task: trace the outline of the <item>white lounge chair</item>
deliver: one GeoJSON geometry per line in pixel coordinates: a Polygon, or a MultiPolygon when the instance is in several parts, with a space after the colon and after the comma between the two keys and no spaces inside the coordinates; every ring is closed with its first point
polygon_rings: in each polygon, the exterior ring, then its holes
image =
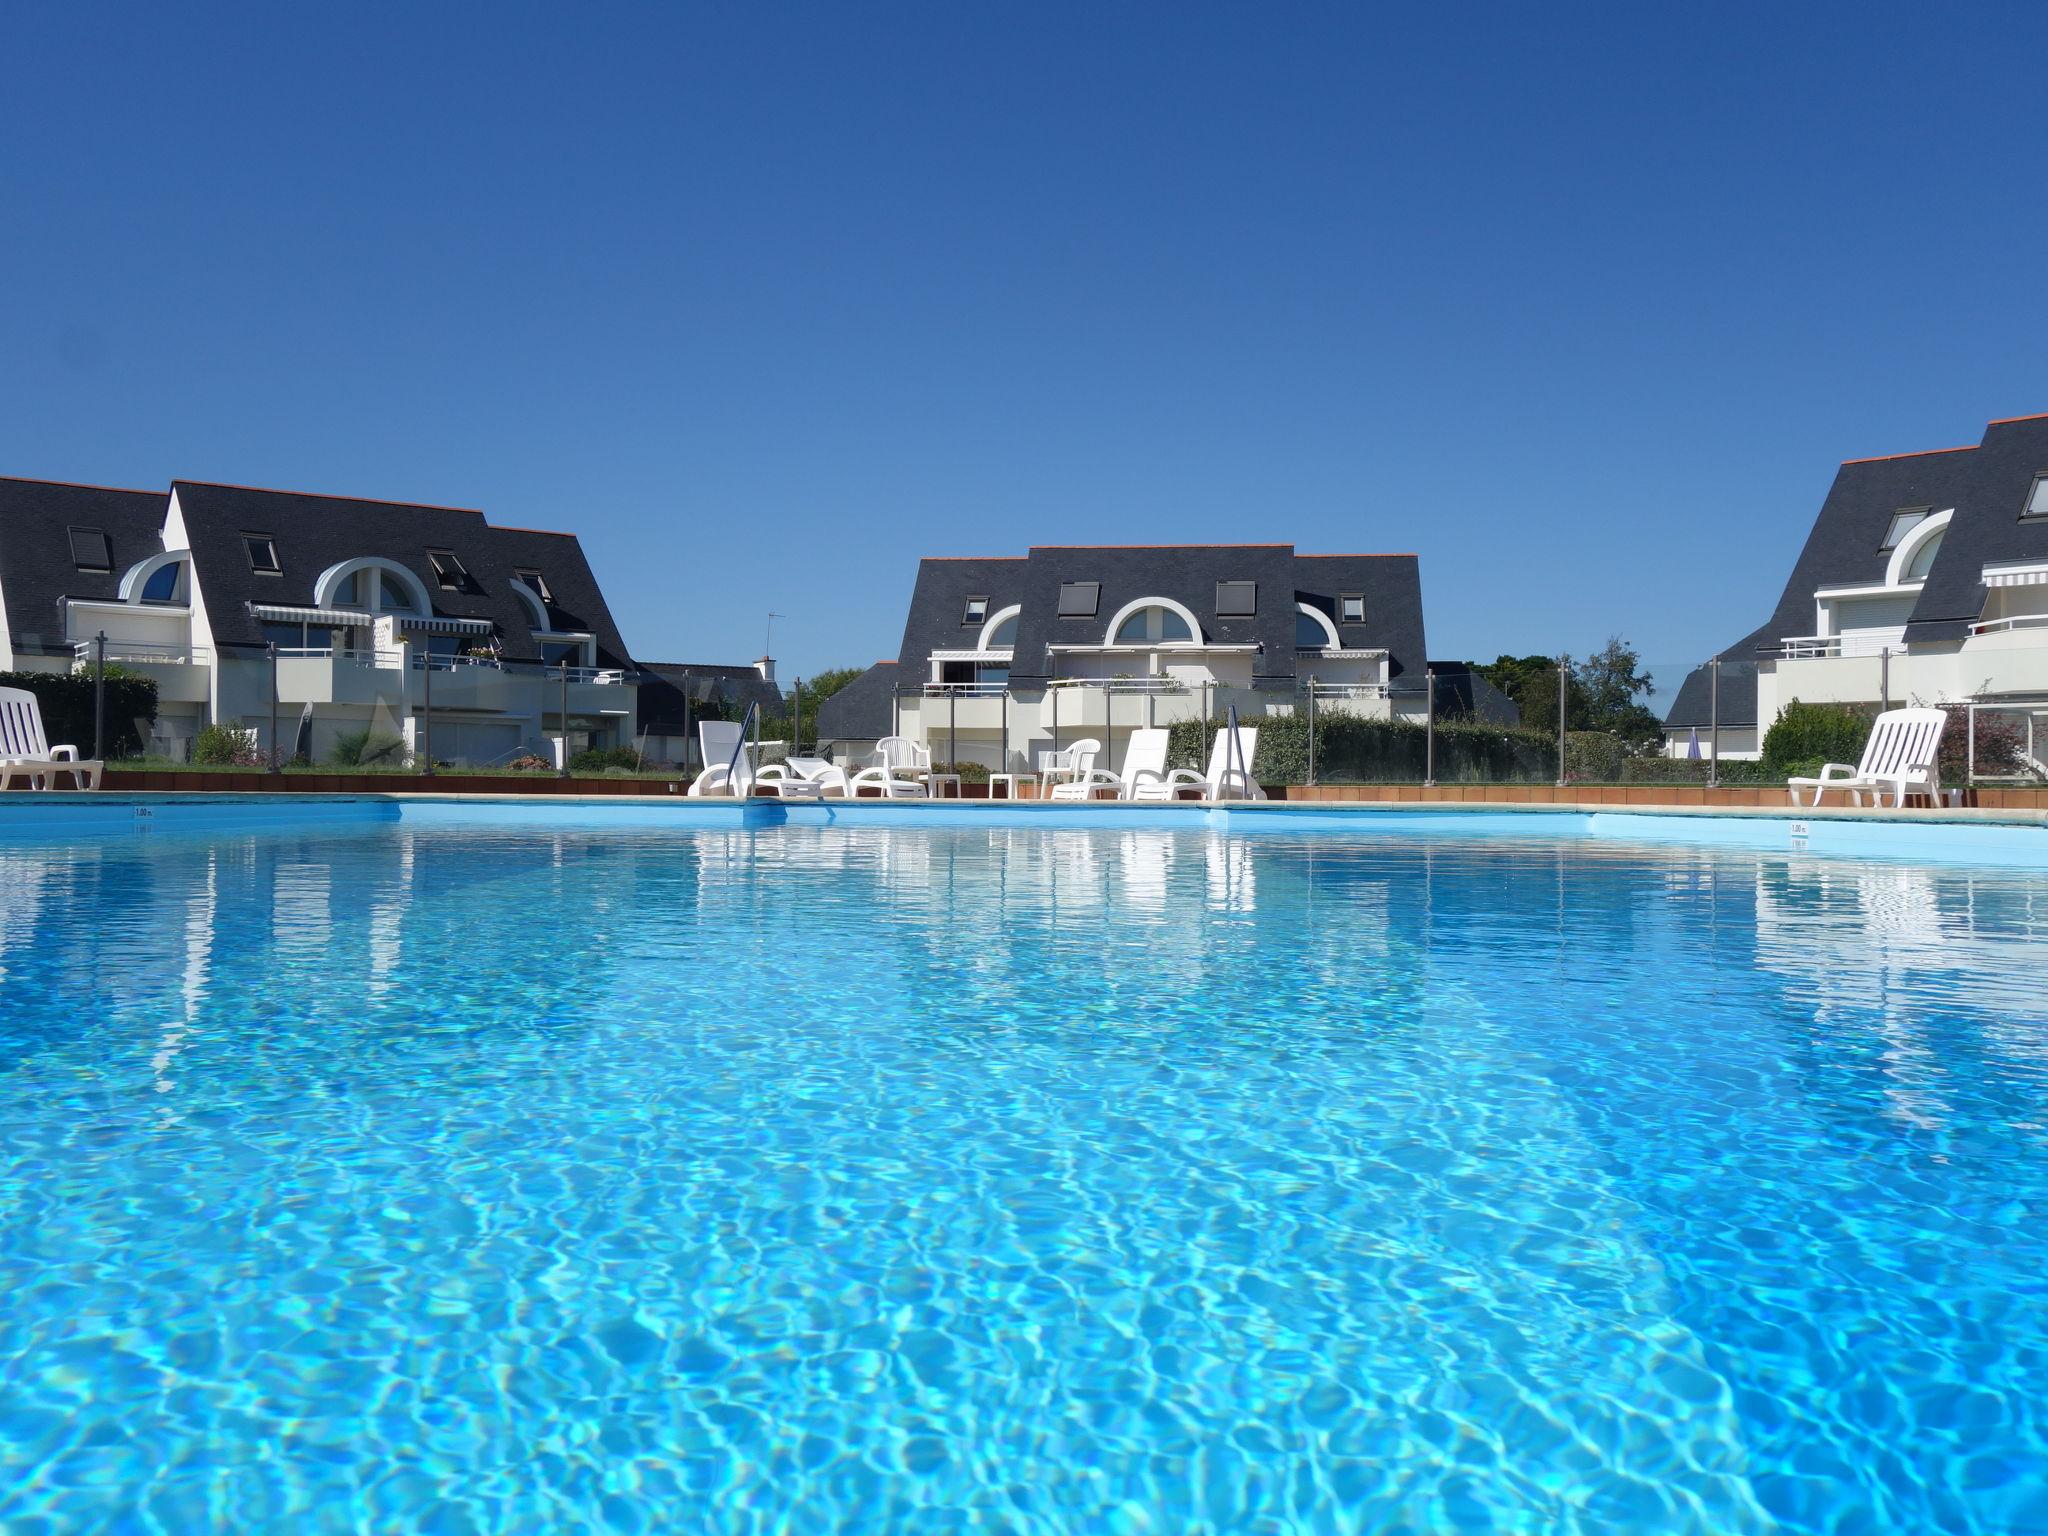
{"type": "Polygon", "coordinates": [[[1038,755],[1038,773],[1041,785],[1041,797],[1048,795],[1065,784],[1077,781],[1093,770],[1094,758],[1101,752],[1101,742],[1091,738],[1081,738],[1060,749],[1040,751],[1038,755]]]}
{"type": "MultiPolygon", "coordinates": [[[[781,763],[755,768],[752,747],[744,742],[741,723],[712,721],[699,723],[700,746],[706,766],[686,793],[692,797],[723,795],[743,797],[770,792],[785,800],[822,798],[829,783],[781,763]]],[[[843,775],[829,764],[821,765],[831,773],[840,775],[843,793],[843,775]]]]}
{"type": "Polygon", "coordinates": [[[1822,794],[1829,789],[1847,791],[1857,806],[1862,806],[1864,792],[1872,793],[1875,805],[1882,807],[1886,793],[1892,794],[1892,807],[1902,807],[1908,793],[1923,793],[1939,803],[1938,757],[1941,738],[1947,723],[1947,713],[1938,709],[1903,709],[1882,713],[1875,719],[1859,765],[1825,763],[1818,778],[1795,777],[1787,780],[1792,804],[1800,805],[1799,790],[1809,788],[1813,791],[1812,806],[1819,806],[1822,794]]]}
{"type": "MultiPolygon", "coordinates": [[[[1163,728],[1141,728],[1133,731],[1127,744],[1123,772],[1093,766],[1093,752],[1088,753],[1088,761],[1072,780],[1055,786],[1051,794],[1053,799],[1087,801],[1104,791],[1111,791],[1116,799],[1129,801],[1138,798],[1138,788],[1148,786],[1163,786],[1168,776],[1166,766],[1170,733],[1163,728]]],[[[1076,744],[1094,749],[1093,741],[1076,744]]]]}
{"type": "Polygon", "coordinates": [[[26,777],[32,789],[52,788],[57,774],[69,773],[76,788],[97,790],[104,765],[102,760],[80,760],[76,746],[66,744],[52,747],[48,744],[36,695],[25,690],[0,687],[0,792],[14,787],[16,777],[26,777]]]}
{"type": "Polygon", "coordinates": [[[849,777],[845,770],[826,759],[807,756],[793,756],[780,763],[763,765],[756,774],[756,786],[775,788],[783,798],[816,798],[831,794],[849,796],[849,777]],[[799,786],[816,786],[814,790],[799,786]]]}
{"type": "Polygon", "coordinates": [[[1206,773],[1181,768],[1173,771],[1162,784],[1144,786],[1132,797],[1141,800],[1173,800],[1184,790],[1199,788],[1201,800],[1236,798],[1259,800],[1267,798],[1249,771],[1255,755],[1258,727],[1240,727],[1233,732],[1228,726],[1217,731],[1206,773]]]}
{"type": "Polygon", "coordinates": [[[883,799],[928,799],[929,787],[916,775],[929,772],[931,764],[929,750],[903,735],[880,738],[876,745],[874,764],[858,771],[847,780],[848,798],[857,798],[863,789],[875,789],[883,799]]]}

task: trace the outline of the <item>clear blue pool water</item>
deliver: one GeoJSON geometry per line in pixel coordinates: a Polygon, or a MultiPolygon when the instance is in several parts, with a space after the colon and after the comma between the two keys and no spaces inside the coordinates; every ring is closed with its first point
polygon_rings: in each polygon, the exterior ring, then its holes
{"type": "Polygon", "coordinates": [[[110,837],[0,849],[0,1531],[600,1532],[2016,1532],[2048,1529],[2048,884],[2035,872],[1663,847],[1372,833],[1222,838],[1202,831],[526,823],[110,837]]]}

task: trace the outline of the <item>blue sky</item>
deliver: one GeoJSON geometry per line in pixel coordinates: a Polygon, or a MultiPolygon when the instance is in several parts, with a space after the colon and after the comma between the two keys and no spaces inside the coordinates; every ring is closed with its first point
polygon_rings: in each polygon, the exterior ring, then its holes
{"type": "Polygon", "coordinates": [[[2048,11],[1997,7],[402,6],[102,7],[10,6],[0,20],[9,84],[0,105],[0,473],[154,486],[173,475],[482,507],[499,522],[579,531],[634,651],[647,659],[751,659],[772,608],[783,675],[893,655],[918,555],[1020,552],[1028,542],[1292,541],[1305,550],[1420,552],[1433,657],[1590,648],[1619,631],[1656,662],[1697,659],[1767,614],[1839,459],[1974,441],[1985,419],[2048,410],[2041,353],[2048,133],[2039,87],[2048,11]]]}

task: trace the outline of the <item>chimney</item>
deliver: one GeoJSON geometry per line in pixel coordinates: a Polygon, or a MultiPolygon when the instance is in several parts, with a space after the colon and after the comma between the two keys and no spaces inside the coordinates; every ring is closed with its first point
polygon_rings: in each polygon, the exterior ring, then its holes
{"type": "Polygon", "coordinates": [[[772,683],[775,679],[775,659],[765,655],[753,664],[763,680],[772,683]]]}

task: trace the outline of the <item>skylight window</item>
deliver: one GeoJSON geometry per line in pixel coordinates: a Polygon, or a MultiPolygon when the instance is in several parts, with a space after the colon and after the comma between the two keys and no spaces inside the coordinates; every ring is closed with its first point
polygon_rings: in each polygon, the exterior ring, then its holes
{"type": "Polygon", "coordinates": [[[1887,552],[1893,549],[1921,522],[1929,515],[1931,508],[1923,506],[1899,509],[1893,514],[1879,552],[1887,552]]]}
{"type": "Polygon", "coordinates": [[[2023,519],[2048,518],[2048,471],[2037,475],[2031,486],[2022,516],[2023,519]]]}
{"type": "Polygon", "coordinates": [[[555,602],[555,598],[544,575],[536,569],[515,570],[515,576],[541,599],[543,603],[552,606],[555,602]]]}
{"type": "Polygon", "coordinates": [[[75,567],[81,572],[110,573],[112,568],[109,540],[106,533],[101,529],[73,527],[68,529],[71,552],[75,567]]]}
{"type": "Polygon", "coordinates": [[[962,620],[963,626],[978,626],[986,622],[988,599],[984,596],[977,596],[966,599],[962,620]]]}
{"type": "Polygon", "coordinates": [[[1219,618],[1250,617],[1256,614],[1256,583],[1251,581],[1219,581],[1216,586],[1215,612],[1219,618]]]}
{"type": "Polygon", "coordinates": [[[463,589],[467,582],[467,572],[458,557],[452,552],[440,550],[429,550],[428,555],[439,586],[444,590],[458,591],[463,589]]]}
{"type": "Polygon", "coordinates": [[[1339,619],[1342,624],[1361,624],[1365,622],[1366,612],[1364,595],[1355,593],[1339,595],[1339,619]]]}
{"type": "Polygon", "coordinates": [[[1088,618],[1096,615],[1099,603],[1100,582],[1067,582],[1060,585],[1057,611],[1060,618],[1088,618]]]}
{"type": "Polygon", "coordinates": [[[281,568],[273,536],[260,534],[244,534],[244,543],[252,572],[256,574],[282,575],[281,568]]]}

